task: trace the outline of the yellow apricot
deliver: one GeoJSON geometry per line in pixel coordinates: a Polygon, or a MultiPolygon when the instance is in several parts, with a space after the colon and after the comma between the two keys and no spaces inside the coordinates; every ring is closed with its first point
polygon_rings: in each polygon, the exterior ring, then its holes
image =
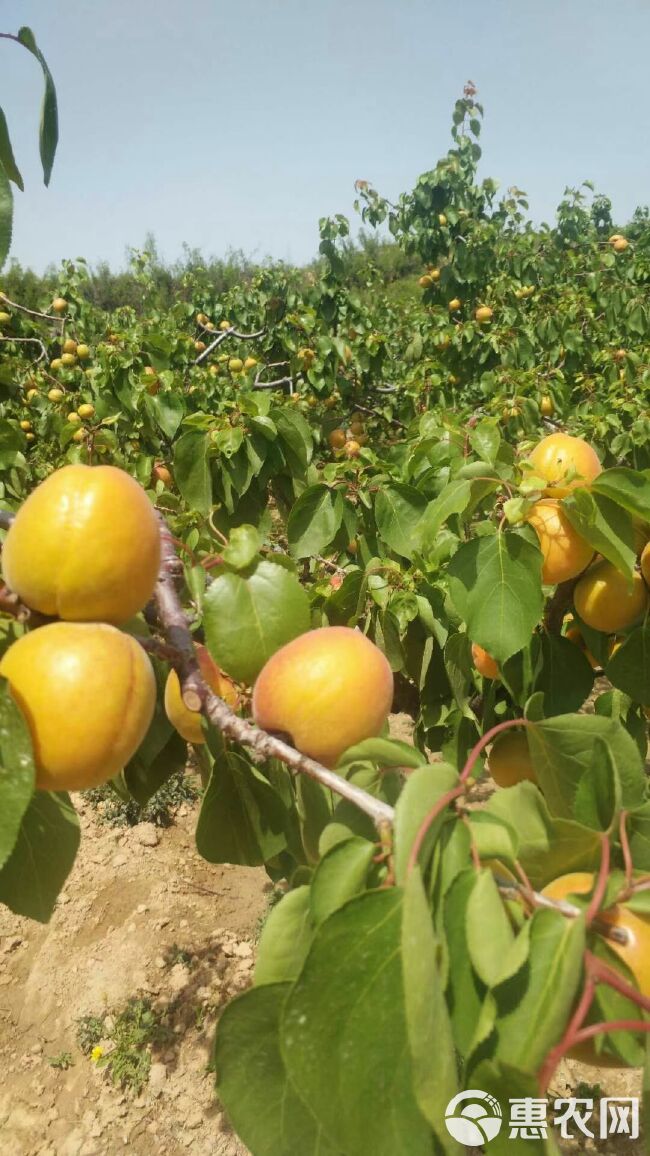
{"type": "Polygon", "coordinates": [[[152,720],[156,696],[155,676],[147,655],[132,637],[107,624],[57,622],[29,632],[11,646],[0,661],[0,673],[9,683],[11,694],[24,715],[32,737],[37,774],[36,786],[45,790],[80,790],[101,784],[119,772],[137,750],[152,720]]]}
{"type": "Polygon", "coordinates": [[[540,441],[530,454],[528,460],[533,468],[534,474],[547,482],[547,486],[543,491],[546,496],[557,497],[565,496],[574,489],[590,484],[601,472],[602,466],[594,449],[585,440],[560,432],[549,435],[540,441]],[[565,480],[568,474],[575,474],[570,480],[565,480]]]}
{"type": "Polygon", "coordinates": [[[575,577],[585,569],[594,555],[593,547],[581,537],[572,525],[563,509],[560,501],[553,499],[543,499],[535,504],[528,514],[526,519],[535,530],[543,557],[542,580],[544,584],[551,585],[563,582],[575,577]]]}
{"type": "MultiPolygon", "coordinates": [[[[164,697],[165,709],[168,719],[186,741],[193,744],[205,743],[201,722],[202,717],[201,713],[190,710],[183,701],[181,693],[180,682],[176,671],[172,669],[167,678],[164,697]]],[[[220,669],[204,646],[198,645],[195,648],[201,674],[207,685],[233,709],[237,707],[239,698],[234,684],[220,669]]]]}
{"type": "Polygon", "coordinates": [[[525,732],[521,731],[510,730],[498,735],[490,751],[488,762],[488,769],[492,777],[498,786],[502,788],[511,787],[524,780],[538,782],[534,771],[525,732]]]}
{"type": "Polygon", "coordinates": [[[632,586],[628,584],[626,576],[606,560],[601,560],[590,567],[577,584],[574,593],[574,605],[579,616],[586,625],[607,634],[615,633],[629,627],[644,613],[648,605],[648,592],[640,574],[634,572],[632,586]]]}
{"type": "Polygon", "coordinates": [[[90,466],[75,464],[58,470],[36,488],[21,507],[5,539],[2,554],[2,567],[5,581],[27,606],[44,614],[79,621],[123,622],[141,610],[153,593],[160,563],[160,540],[157,516],[142,487],[125,472],[112,466],[90,466]]]}
{"type": "Polygon", "coordinates": [[[380,650],[359,631],[345,627],[323,627],[305,633],[283,647],[268,660],[254,685],[252,705],[254,721],[263,729],[288,734],[299,750],[327,766],[333,766],[347,748],[379,733],[390,711],[393,695],[393,677],[389,664],[380,650]]]}
{"type": "Polygon", "coordinates": [[[500,674],[498,665],[483,647],[473,642],[471,649],[473,665],[483,677],[491,679],[500,679],[500,674]]]}

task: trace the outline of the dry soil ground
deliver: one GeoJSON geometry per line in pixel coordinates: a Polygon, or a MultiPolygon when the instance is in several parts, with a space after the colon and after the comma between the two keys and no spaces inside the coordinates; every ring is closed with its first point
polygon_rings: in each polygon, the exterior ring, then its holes
{"type": "MultiPolygon", "coordinates": [[[[132,828],[111,828],[98,823],[95,810],[81,802],[82,846],[51,923],[45,927],[0,911],[0,1156],[155,1156],[247,1156],[215,1102],[212,1075],[206,1071],[218,1008],[250,982],[258,924],[267,911],[271,888],[262,869],[209,866],[194,851],[193,833],[198,805],[180,807],[175,826],[161,831],[146,823],[132,828]],[[150,999],[172,1029],[172,1037],[154,1051],[149,1083],[139,1096],[123,1094],[77,1045],[78,1018],[119,1010],[136,991],[150,999]],[[64,1071],[48,1062],[62,1053],[71,1053],[73,1065],[64,1071]]],[[[553,1093],[564,1097],[581,1081],[601,1084],[604,1095],[639,1094],[637,1073],[596,1071],[568,1062],[555,1076],[553,1093]]],[[[599,1151],[606,1156],[642,1156],[641,1144],[609,1139],[600,1146],[566,1145],[566,1153],[599,1151]]],[[[408,718],[397,716],[393,733],[408,738],[408,718]]]]}

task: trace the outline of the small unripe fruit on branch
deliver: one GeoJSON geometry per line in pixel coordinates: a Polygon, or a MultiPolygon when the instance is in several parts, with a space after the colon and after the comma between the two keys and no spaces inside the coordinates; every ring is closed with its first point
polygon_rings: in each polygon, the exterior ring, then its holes
{"type": "Polygon", "coordinates": [[[40,628],[23,636],[8,649],[0,662],[0,674],[8,680],[12,696],[23,713],[31,734],[37,771],[36,786],[45,790],[81,790],[106,782],[121,770],[141,744],[153,717],[156,695],[155,677],[149,658],[134,638],[105,623],[55,623],[40,628]]]}
{"type": "Polygon", "coordinates": [[[380,733],[389,713],[393,697],[393,677],[389,664],[381,651],[360,632],[346,627],[324,627],[303,634],[277,651],[264,666],[254,686],[253,699],[253,714],[256,724],[264,730],[288,734],[297,749],[330,768],[348,747],[380,733]]]}
{"type": "Polygon", "coordinates": [[[20,508],[6,538],[2,553],[2,570],[6,583],[30,609],[69,620],[122,623],[142,609],[154,591],[160,560],[160,540],[157,516],[143,489],[128,473],[111,466],[70,465],[58,470],[36,488],[20,508]]]}

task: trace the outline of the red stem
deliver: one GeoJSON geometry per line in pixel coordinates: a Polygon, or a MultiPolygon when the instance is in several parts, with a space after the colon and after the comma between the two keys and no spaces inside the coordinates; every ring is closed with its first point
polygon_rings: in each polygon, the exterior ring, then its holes
{"type": "Polygon", "coordinates": [[[441,812],[453,801],[465,793],[464,786],[458,785],[439,798],[436,803],[426,815],[419,828],[411,849],[407,865],[407,874],[408,876],[416,864],[425,838],[432,824],[441,812]]]}
{"type": "Polygon", "coordinates": [[[608,879],[610,863],[610,846],[608,838],[606,834],[601,834],[601,860],[595,890],[586,912],[586,923],[588,927],[590,926],[601,907],[606,890],[608,879]]]}
{"type": "Polygon", "coordinates": [[[624,863],[625,871],[626,885],[625,894],[620,898],[627,898],[632,893],[633,887],[633,865],[627,830],[627,819],[628,815],[627,811],[622,810],[619,819],[619,836],[624,863]]]}
{"type": "Polygon", "coordinates": [[[460,774],[460,779],[461,783],[466,783],[473,769],[475,763],[478,758],[487,745],[491,742],[494,737],[503,731],[518,726],[522,726],[527,727],[532,725],[527,719],[519,718],[497,724],[485,733],[472,749],[460,774]]]}

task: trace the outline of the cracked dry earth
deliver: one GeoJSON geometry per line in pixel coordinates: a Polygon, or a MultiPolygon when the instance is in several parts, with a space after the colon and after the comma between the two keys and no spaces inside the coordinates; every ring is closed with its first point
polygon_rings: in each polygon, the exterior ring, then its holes
{"type": "MultiPolygon", "coordinates": [[[[215,1099],[212,1076],[207,1070],[218,1009],[250,983],[257,932],[268,907],[271,885],[262,869],[207,865],[196,853],[193,836],[199,804],[180,806],[174,826],[161,831],[146,823],[132,828],[112,828],[98,823],[96,810],[77,796],[82,828],[80,853],[49,925],[36,924],[0,910],[0,1156],[169,1156],[249,1156],[235,1136],[215,1099]],[[130,996],[140,993],[167,1015],[173,1038],[154,1050],[149,1081],[140,1096],[123,1093],[77,1044],[78,1017],[122,1009],[130,996]],[[73,1065],[64,1071],[47,1062],[64,1052],[72,1054],[73,1065]]],[[[599,1071],[568,1061],[556,1073],[550,1097],[591,1093],[576,1091],[579,1082],[601,1085],[603,1095],[640,1095],[640,1072],[599,1071]]],[[[643,1156],[643,1144],[621,1137],[600,1142],[568,1143],[561,1148],[565,1154],[598,1152],[606,1156],[643,1156]]],[[[392,734],[408,741],[411,721],[405,716],[393,716],[392,734]]]]}

